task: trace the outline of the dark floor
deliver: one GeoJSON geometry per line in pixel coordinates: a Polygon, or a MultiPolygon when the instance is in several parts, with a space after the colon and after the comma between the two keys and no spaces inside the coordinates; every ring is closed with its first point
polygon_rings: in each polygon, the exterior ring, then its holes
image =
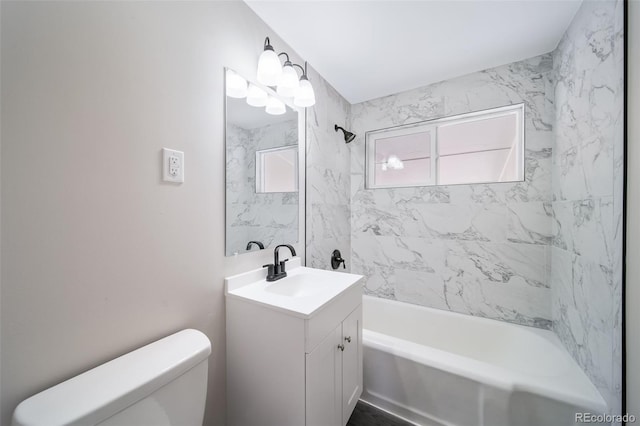
{"type": "Polygon", "coordinates": [[[412,426],[412,424],[407,422],[388,413],[363,402],[359,401],[356,406],[353,413],[348,421],[347,426],[412,426]]]}

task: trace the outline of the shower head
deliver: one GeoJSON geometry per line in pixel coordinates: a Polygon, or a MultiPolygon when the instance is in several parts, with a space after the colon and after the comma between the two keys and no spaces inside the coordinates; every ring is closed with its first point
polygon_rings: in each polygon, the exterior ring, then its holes
{"type": "Polygon", "coordinates": [[[344,135],[345,142],[348,143],[354,140],[356,136],[354,133],[348,131],[341,127],[336,124],[334,127],[335,131],[342,130],[342,131],[344,135]]]}

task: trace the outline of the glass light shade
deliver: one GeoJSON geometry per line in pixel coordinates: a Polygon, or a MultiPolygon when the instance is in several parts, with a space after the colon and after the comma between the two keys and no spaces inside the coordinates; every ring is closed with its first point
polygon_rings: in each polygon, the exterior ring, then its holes
{"type": "Polygon", "coordinates": [[[294,99],[294,105],[301,107],[309,107],[315,105],[315,96],[313,88],[310,82],[303,76],[299,82],[299,87],[296,91],[294,99]]]}
{"type": "Polygon", "coordinates": [[[247,81],[242,77],[233,71],[228,69],[226,72],[226,95],[235,98],[243,98],[247,96],[247,81]]]}
{"type": "Polygon", "coordinates": [[[258,64],[257,77],[258,82],[267,86],[275,86],[279,83],[282,73],[282,67],[277,54],[273,50],[265,49],[260,56],[258,64]]]}
{"type": "Polygon", "coordinates": [[[295,94],[299,86],[298,76],[293,66],[289,64],[290,65],[285,65],[282,70],[282,75],[277,87],[277,93],[284,97],[293,97],[295,94]]]}
{"type": "Polygon", "coordinates": [[[268,98],[268,94],[262,89],[254,84],[250,84],[248,89],[247,96],[247,104],[256,107],[262,107],[266,106],[268,98]]]}
{"type": "Polygon", "coordinates": [[[272,96],[269,96],[266,106],[266,113],[273,115],[283,115],[286,111],[286,107],[284,103],[278,99],[272,96]]]}

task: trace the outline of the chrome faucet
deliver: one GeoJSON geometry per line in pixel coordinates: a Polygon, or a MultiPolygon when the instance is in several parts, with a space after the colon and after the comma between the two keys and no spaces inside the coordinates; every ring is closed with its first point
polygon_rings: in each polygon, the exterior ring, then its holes
{"type": "Polygon", "coordinates": [[[286,244],[282,244],[275,247],[274,252],[274,263],[272,264],[263,265],[263,267],[267,267],[267,274],[266,281],[270,282],[278,280],[287,276],[285,269],[285,263],[290,259],[286,259],[282,261],[279,260],[279,248],[284,247],[288,248],[292,256],[296,256],[296,252],[293,246],[286,244]]]}

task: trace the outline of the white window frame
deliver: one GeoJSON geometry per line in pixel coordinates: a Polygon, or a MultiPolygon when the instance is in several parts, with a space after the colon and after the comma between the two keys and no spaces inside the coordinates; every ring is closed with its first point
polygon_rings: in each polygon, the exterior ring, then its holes
{"type": "Polygon", "coordinates": [[[293,166],[295,174],[295,187],[293,191],[287,191],[290,192],[298,192],[299,187],[298,182],[299,182],[298,173],[299,168],[298,165],[298,145],[289,145],[256,151],[255,155],[256,173],[255,186],[256,184],[256,193],[282,193],[280,192],[265,192],[265,178],[266,180],[264,162],[265,154],[281,151],[286,151],[290,150],[295,152],[294,159],[295,163],[293,166]]]}
{"type": "MultiPolygon", "coordinates": [[[[439,163],[438,140],[438,130],[442,127],[454,124],[460,124],[501,117],[516,114],[516,134],[520,135],[521,144],[516,144],[509,155],[515,155],[521,160],[516,163],[517,175],[522,178],[512,181],[480,182],[460,183],[451,185],[501,183],[524,181],[525,153],[524,110],[524,103],[461,114],[410,124],[366,132],[365,137],[365,185],[366,189],[433,186],[441,185],[437,180],[439,163]],[[375,185],[375,145],[378,140],[424,132],[429,132],[431,137],[431,159],[431,175],[429,180],[423,183],[396,185],[375,185]]],[[[471,153],[481,151],[469,151],[471,153]]],[[[504,168],[501,175],[505,172],[504,168]]]]}

